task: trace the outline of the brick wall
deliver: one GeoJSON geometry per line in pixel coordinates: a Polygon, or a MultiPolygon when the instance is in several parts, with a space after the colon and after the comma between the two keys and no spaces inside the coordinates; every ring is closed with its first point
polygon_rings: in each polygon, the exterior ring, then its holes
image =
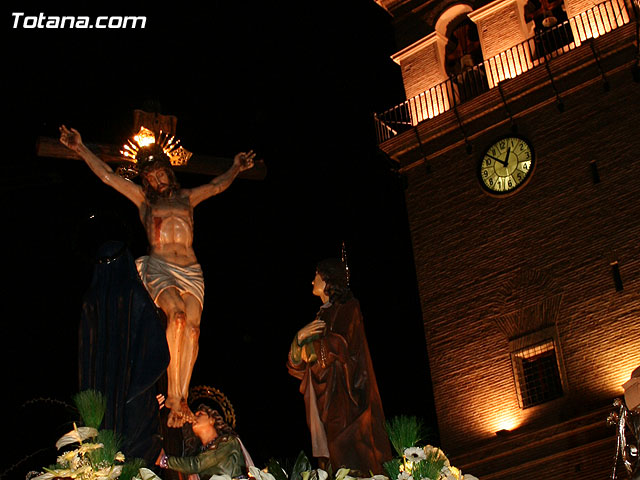
{"type": "Polygon", "coordinates": [[[602,1],[586,0],[564,0],[565,9],[569,17],[582,13],[600,3],[602,1]]]}
{"type": "Polygon", "coordinates": [[[495,438],[494,433],[508,422],[523,429],[547,426],[609,404],[612,398],[622,393],[620,386],[640,363],[640,96],[640,86],[626,76],[607,93],[598,83],[566,97],[564,114],[550,105],[518,119],[519,132],[533,141],[538,163],[530,183],[514,196],[497,199],[482,193],[474,170],[483,146],[498,136],[509,132],[508,127],[491,129],[474,139],[475,151],[469,156],[462,146],[429,158],[430,172],[423,165],[408,170],[407,203],[442,445],[444,451],[454,456],[495,438]],[[500,297],[500,289],[526,271],[542,272],[563,293],[556,323],[567,377],[567,392],[561,399],[524,410],[518,407],[506,336],[496,326],[494,318],[517,306],[500,297]],[[625,289],[617,293],[609,264],[617,259],[625,289]],[[594,185],[589,166],[595,160],[602,180],[594,185]]]}
{"type": "Polygon", "coordinates": [[[441,35],[435,32],[422,39],[416,44],[408,48],[396,55],[401,68],[406,97],[411,98],[439,84],[447,79],[447,75],[444,68],[444,48],[447,40],[441,35]]]}
{"type": "Polygon", "coordinates": [[[523,4],[517,0],[497,0],[486,6],[470,13],[469,17],[476,23],[484,57],[488,59],[495,56],[530,37],[533,32],[524,19],[523,4]]]}

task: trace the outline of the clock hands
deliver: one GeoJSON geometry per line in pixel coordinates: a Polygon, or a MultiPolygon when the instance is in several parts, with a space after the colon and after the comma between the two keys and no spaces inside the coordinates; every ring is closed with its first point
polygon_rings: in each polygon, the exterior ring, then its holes
{"type": "Polygon", "coordinates": [[[509,136],[505,136],[496,140],[486,148],[483,154],[478,173],[483,187],[492,194],[500,195],[512,193],[524,185],[531,174],[535,159],[531,145],[525,140],[509,136]]]}
{"type": "Polygon", "coordinates": [[[508,166],[508,160],[509,150],[508,148],[507,153],[506,160],[502,160],[487,153],[486,156],[492,159],[506,167],[508,166]]]}

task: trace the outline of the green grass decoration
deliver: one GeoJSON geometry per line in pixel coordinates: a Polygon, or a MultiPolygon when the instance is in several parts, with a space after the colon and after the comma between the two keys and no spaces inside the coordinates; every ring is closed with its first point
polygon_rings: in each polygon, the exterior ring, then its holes
{"type": "Polygon", "coordinates": [[[416,479],[418,478],[434,480],[438,480],[442,469],[445,463],[445,457],[439,456],[439,452],[435,451],[431,451],[427,455],[426,459],[413,464],[412,476],[416,479]]]}
{"type": "Polygon", "coordinates": [[[111,430],[101,430],[96,438],[95,443],[103,443],[103,448],[92,450],[89,455],[93,465],[99,465],[104,463],[111,464],[115,464],[115,457],[119,450],[121,445],[121,439],[116,433],[111,430]]]}
{"type": "Polygon", "coordinates": [[[399,456],[403,455],[405,449],[415,446],[421,439],[422,427],[422,423],[416,416],[405,416],[401,415],[392,418],[386,422],[386,429],[389,436],[389,440],[399,456]]]}
{"type": "Polygon", "coordinates": [[[400,473],[400,466],[404,464],[402,458],[397,458],[397,457],[383,463],[383,466],[388,475],[389,479],[393,480],[397,479],[397,478],[400,473]]]}
{"type": "Polygon", "coordinates": [[[138,458],[135,458],[126,462],[123,466],[122,472],[118,478],[121,480],[130,480],[137,475],[140,469],[146,466],[146,462],[142,459],[138,458]]]}
{"type": "Polygon", "coordinates": [[[79,412],[81,418],[85,426],[99,429],[105,414],[106,408],[106,399],[102,393],[94,390],[86,390],[76,394],[73,398],[73,400],[79,412]]]}

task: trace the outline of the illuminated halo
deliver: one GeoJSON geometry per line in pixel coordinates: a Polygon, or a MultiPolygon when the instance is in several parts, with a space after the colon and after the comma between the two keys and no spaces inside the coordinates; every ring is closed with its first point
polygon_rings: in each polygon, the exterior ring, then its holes
{"type": "Polygon", "coordinates": [[[345,243],[343,240],[342,244],[341,255],[341,261],[343,262],[345,269],[346,280],[347,286],[350,286],[350,274],[347,256],[347,252],[345,243]]]}
{"type": "Polygon", "coordinates": [[[156,139],[154,132],[141,125],[140,131],[127,141],[120,152],[126,159],[135,164],[138,164],[143,156],[150,160],[154,157],[149,155],[150,152],[159,151],[163,152],[168,158],[172,166],[177,166],[186,165],[192,154],[180,145],[180,141],[175,139],[175,136],[170,136],[161,131],[156,139]]]}
{"type": "Polygon", "coordinates": [[[196,402],[200,402],[204,403],[220,412],[224,418],[226,423],[233,429],[235,429],[236,419],[234,409],[228,398],[219,390],[213,387],[207,386],[195,386],[190,389],[188,402],[191,409],[197,408],[196,402]],[[211,405],[213,403],[216,405],[211,405]]]}

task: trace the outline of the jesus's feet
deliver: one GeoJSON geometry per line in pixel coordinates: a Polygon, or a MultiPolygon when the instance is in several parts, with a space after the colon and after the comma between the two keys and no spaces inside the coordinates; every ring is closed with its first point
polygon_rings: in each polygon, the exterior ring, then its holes
{"type": "Polygon", "coordinates": [[[170,409],[167,422],[167,425],[172,428],[180,428],[187,422],[193,422],[195,417],[188,406],[187,402],[183,399],[177,400],[168,398],[164,404],[170,409]]]}

